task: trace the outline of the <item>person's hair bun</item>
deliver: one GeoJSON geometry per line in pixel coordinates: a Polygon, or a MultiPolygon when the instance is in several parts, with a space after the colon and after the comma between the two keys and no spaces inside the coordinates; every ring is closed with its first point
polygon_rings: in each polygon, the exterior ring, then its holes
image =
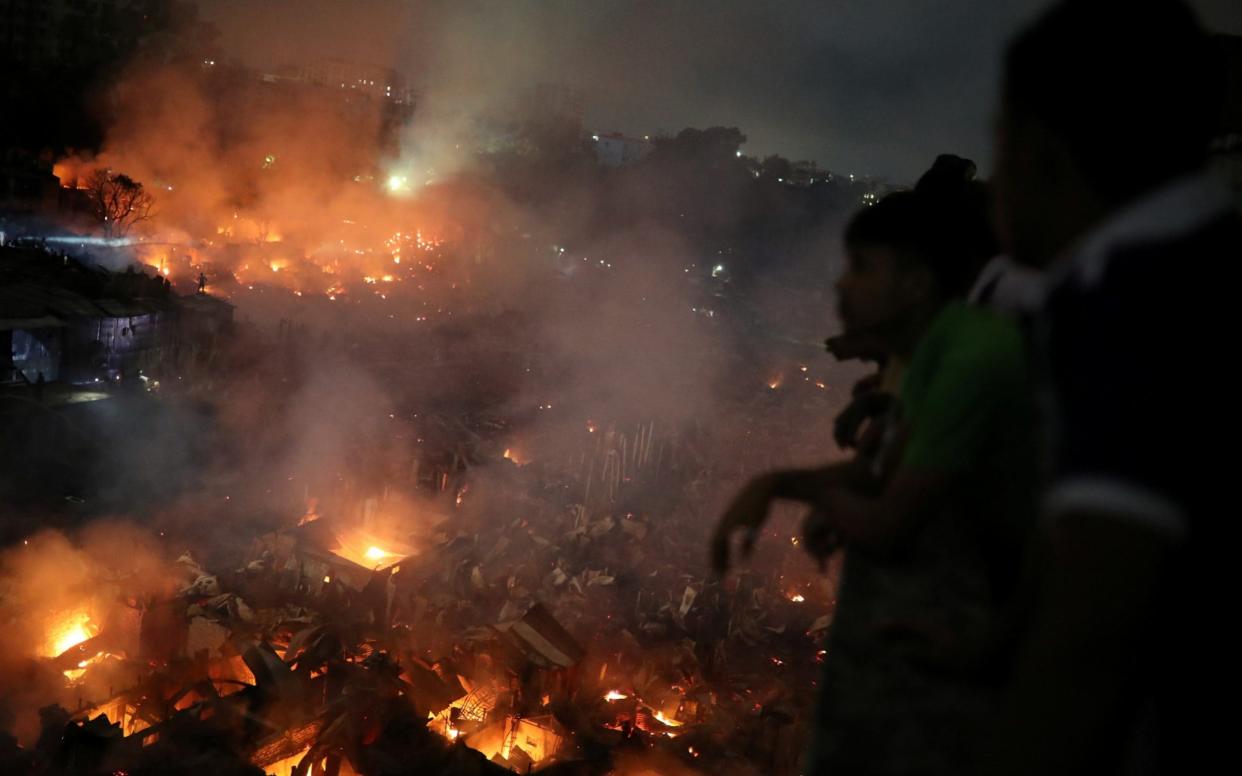
{"type": "Polygon", "coordinates": [[[930,169],[921,176],[915,187],[916,194],[941,195],[956,194],[970,191],[976,187],[975,178],[978,166],[971,160],[950,154],[942,154],[936,158],[930,169]]]}

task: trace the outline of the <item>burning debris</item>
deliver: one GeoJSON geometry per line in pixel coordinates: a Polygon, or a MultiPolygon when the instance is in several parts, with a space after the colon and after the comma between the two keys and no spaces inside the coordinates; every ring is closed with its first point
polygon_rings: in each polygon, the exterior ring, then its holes
{"type": "MultiPolygon", "coordinates": [[[[770,734],[799,737],[817,658],[813,617],[798,606],[814,589],[797,585],[795,594],[769,593],[782,580],[747,577],[728,587],[691,571],[684,562],[701,542],[672,511],[655,520],[653,489],[688,452],[644,426],[636,435],[582,430],[595,449],[561,470],[541,464],[513,468],[502,489],[519,514],[499,520],[467,505],[442,513],[430,506],[381,521],[383,503],[341,518],[315,503],[285,528],[256,537],[238,566],[208,569],[191,550],[172,561],[143,561],[153,581],[118,575],[97,564],[80,571],[82,601],[49,614],[30,659],[58,676],[57,704],[39,706],[37,733],[3,756],[26,757],[32,773],[57,773],[87,762],[86,772],[150,772],[179,757],[179,771],[290,774],[404,773],[415,762],[422,773],[556,772],[609,773],[638,761],[655,773],[786,771],[790,755],[770,734]],[[519,493],[560,478],[579,495],[532,498],[519,493]],[[109,595],[88,595],[88,580],[112,576],[109,595]]],[[[28,569],[42,564],[38,549],[26,546],[20,559],[28,569]]],[[[74,556],[73,547],[56,538],[54,552],[74,556]]]]}

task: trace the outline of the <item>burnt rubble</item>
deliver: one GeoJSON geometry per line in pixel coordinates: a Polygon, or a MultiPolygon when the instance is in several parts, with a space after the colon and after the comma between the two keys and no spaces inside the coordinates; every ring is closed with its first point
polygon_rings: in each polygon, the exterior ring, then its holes
{"type": "MultiPolygon", "coordinates": [[[[661,477],[654,444],[635,443],[621,454],[617,435],[587,465],[587,476],[500,461],[506,476],[490,478],[513,509],[510,515],[423,515],[432,532],[406,535],[359,517],[320,516],[312,507],[297,525],[255,537],[242,565],[225,569],[206,569],[188,552],[175,561],[178,583],[163,596],[135,603],[133,618],[116,619],[45,664],[80,691],[77,708],[47,707],[41,713],[42,735],[30,750],[0,740],[4,772],[48,774],[333,774],[638,773],[795,773],[809,720],[829,590],[809,574],[797,585],[787,563],[769,577],[749,572],[723,583],[705,575],[696,500],[671,502],[650,485],[661,477]]],[[[456,490],[470,498],[468,475],[456,490]]]]}

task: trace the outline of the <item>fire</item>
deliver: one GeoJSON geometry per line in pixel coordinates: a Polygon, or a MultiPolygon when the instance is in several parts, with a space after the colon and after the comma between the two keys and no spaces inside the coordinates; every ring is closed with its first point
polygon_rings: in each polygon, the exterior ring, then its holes
{"type": "Polygon", "coordinates": [[[90,624],[90,617],[86,612],[78,611],[56,622],[49,630],[48,639],[43,650],[43,654],[48,657],[56,657],[96,635],[98,630],[90,624]]]}
{"type": "Polygon", "coordinates": [[[783,382],[783,376],[779,375],[770,379],[767,384],[771,390],[775,390],[779,388],[783,382]]]}
{"type": "Polygon", "coordinates": [[[617,690],[610,690],[605,694],[604,699],[607,701],[611,702],[628,699],[629,696],[617,690]]]}
{"type": "Polygon", "coordinates": [[[337,556],[363,567],[370,568],[389,566],[418,553],[416,548],[396,538],[384,536],[360,529],[337,535],[338,545],[331,551],[337,556]]]}
{"type": "Polygon", "coordinates": [[[667,716],[663,714],[663,712],[656,710],[653,717],[666,726],[675,727],[679,727],[683,725],[683,723],[667,716]]]}
{"type": "Polygon", "coordinates": [[[805,601],[805,597],[799,593],[794,593],[789,596],[789,601],[796,603],[800,603],[805,601]]]}

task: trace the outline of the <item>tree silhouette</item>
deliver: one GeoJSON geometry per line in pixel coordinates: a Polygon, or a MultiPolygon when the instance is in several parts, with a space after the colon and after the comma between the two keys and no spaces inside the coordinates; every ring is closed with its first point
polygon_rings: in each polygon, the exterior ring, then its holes
{"type": "Polygon", "coordinates": [[[93,217],[101,223],[105,237],[123,237],[136,223],[150,219],[153,214],[154,199],[141,183],[126,175],[105,170],[96,170],[87,178],[87,193],[93,217]]]}

